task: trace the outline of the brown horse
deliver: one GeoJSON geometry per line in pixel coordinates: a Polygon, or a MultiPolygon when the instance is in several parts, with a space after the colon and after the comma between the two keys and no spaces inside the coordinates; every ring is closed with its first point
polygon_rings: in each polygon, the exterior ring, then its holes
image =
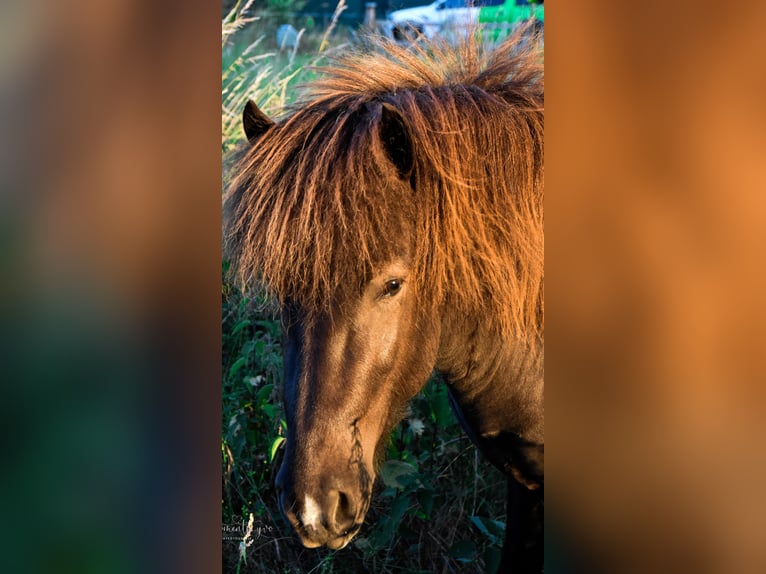
{"type": "Polygon", "coordinates": [[[408,49],[376,39],[374,48],[340,57],[313,86],[312,93],[285,118],[273,123],[250,101],[244,112],[244,129],[251,144],[225,201],[225,249],[243,283],[263,282],[279,301],[283,320],[285,379],[284,399],[288,428],[285,456],[277,478],[281,507],[306,547],[343,548],[359,530],[370,502],[372,484],[391,429],[401,418],[406,404],[424,385],[433,369],[444,375],[459,419],[479,449],[509,477],[509,511],[502,568],[536,572],[542,568],[543,402],[543,163],[544,91],[540,52],[518,35],[491,51],[472,39],[453,47],[433,44],[408,49]]]}

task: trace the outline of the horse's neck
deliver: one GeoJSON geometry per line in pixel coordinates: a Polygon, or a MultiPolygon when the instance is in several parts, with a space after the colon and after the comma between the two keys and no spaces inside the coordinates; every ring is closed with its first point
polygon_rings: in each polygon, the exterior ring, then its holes
{"type": "MultiPolygon", "coordinates": [[[[477,444],[500,467],[506,466],[505,459],[498,461],[493,451],[505,452],[523,450],[541,450],[544,442],[543,369],[543,344],[532,350],[527,344],[505,341],[480,326],[461,322],[443,324],[436,369],[446,376],[461,422],[477,444]]],[[[536,451],[528,456],[539,457],[536,451]]]]}

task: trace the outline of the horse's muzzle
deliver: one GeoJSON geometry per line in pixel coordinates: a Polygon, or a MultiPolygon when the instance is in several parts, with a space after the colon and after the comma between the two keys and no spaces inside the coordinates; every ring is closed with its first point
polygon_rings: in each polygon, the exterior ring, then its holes
{"type": "Polygon", "coordinates": [[[281,510],[300,538],[303,545],[309,549],[325,545],[332,549],[342,549],[358,532],[363,521],[364,513],[357,512],[361,506],[354,495],[337,489],[332,489],[318,493],[314,496],[306,494],[300,499],[281,487],[277,478],[277,486],[281,510]]]}

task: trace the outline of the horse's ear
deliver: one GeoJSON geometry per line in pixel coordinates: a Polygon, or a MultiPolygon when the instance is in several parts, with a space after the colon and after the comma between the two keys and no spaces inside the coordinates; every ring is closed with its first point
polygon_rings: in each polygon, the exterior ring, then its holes
{"type": "Polygon", "coordinates": [[[265,115],[252,100],[248,100],[244,108],[243,115],[243,128],[248,141],[252,144],[275,123],[265,115]]]}
{"type": "Polygon", "coordinates": [[[404,119],[398,110],[388,104],[384,104],[381,111],[380,136],[382,144],[388,157],[397,168],[401,177],[406,180],[411,174],[414,164],[412,141],[409,130],[404,119]]]}

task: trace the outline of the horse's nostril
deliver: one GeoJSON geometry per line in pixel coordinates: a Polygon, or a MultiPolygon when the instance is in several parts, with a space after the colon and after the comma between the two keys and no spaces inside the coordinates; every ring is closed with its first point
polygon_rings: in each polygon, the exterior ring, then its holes
{"type": "Polygon", "coordinates": [[[353,498],[343,491],[337,493],[337,502],[335,510],[335,530],[340,533],[344,534],[348,532],[354,524],[356,516],[356,506],[353,498]]]}
{"type": "Polygon", "coordinates": [[[341,492],[339,494],[338,509],[342,514],[348,514],[351,504],[349,497],[345,493],[341,492]]]}

